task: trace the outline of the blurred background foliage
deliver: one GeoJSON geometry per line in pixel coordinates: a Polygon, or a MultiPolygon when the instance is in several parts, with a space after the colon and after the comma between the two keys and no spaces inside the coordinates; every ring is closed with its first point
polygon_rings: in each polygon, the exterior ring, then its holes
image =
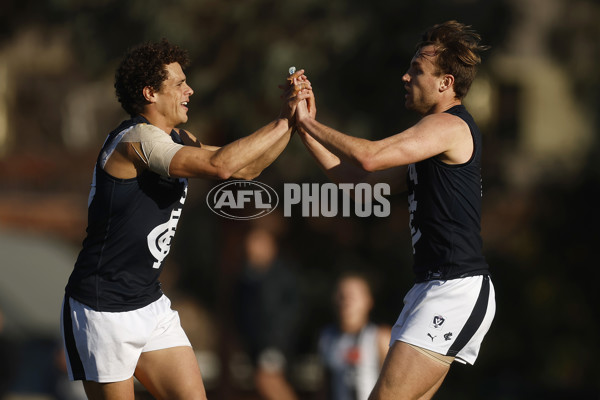
{"type": "MultiPolygon", "coordinates": [[[[454,366],[437,399],[598,398],[598,266],[597,261],[600,154],[597,141],[600,82],[600,4],[592,0],[468,0],[372,1],[162,0],[46,0],[4,0],[0,6],[0,237],[2,274],[0,288],[0,333],[14,357],[13,369],[3,367],[4,389],[14,393],[47,392],[40,383],[57,361],[40,362],[39,346],[55,349],[61,293],[84,235],[87,195],[93,163],[105,136],[125,116],[113,94],[114,71],[125,49],[142,41],[166,38],[189,50],[193,63],[186,72],[193,91],[187,128],[208,144],[221,145],[248,134],[277,117],[281,104],[278,87],[290,65],[305,69],[316,92],[319,119],[343,132],[376,140],[407,128],[417,118],[404,110],[401,79],[423,29],[451,18],[472,25],[490,46],[466,103],[484,132],[483,207],[484,250],[490,264],[497,292],[498,313],[475,367],[454,366]],[[48,306],[50,321],[31,322],[40,303],[48,306]]],[[[316,332],[333,317],[329,305],[334,278],[344,270],[359,269],[370,273],[377,291],[373,320],[392,324],[400,311],[403,295],[412,284],[410,240],[405,196],[392,196],[392,215],[387,218],[273,218],[248,222],[225,220],[209,212],[204,196],[216,182],[194,181],[165,275],[164,289],[174,298],[192,299],[204,320],[204,335],[195,346],[213,355],[205,376],[212,399],[231,399],[245,390],[234,390],[239,374],[229,365],[239,346],[231,314],[234,283],[243,263],[242,237],[252,224],[267,224],[279,233],[281,252],[296,262],[304,290],[304,322],[297,355],[314,355],[316,332]]],[[[324,177],[296,137],[282,155],[259,179],[282,193],[283,182],[326,182],[324,177]]],[[[305,372],[291,378],[304,398],[311,398],[319,383],[305,372]]]]}

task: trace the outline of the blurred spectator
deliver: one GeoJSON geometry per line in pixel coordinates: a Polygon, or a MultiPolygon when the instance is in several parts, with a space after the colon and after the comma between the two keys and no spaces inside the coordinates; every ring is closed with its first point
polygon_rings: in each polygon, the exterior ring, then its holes
{"type": "Polygon", "coordinates": [[[391,328],[383,325],[379,326],[370,321],[369,314],[374,305],[371,289],[367,279],[358,273],[348,273],[338,279],[334,295],[334,304],[337,317],[337,323],[329,325],[322,330],[319,340],[319,351],[326,370],[326,388],[328,392],[327,400],[366,400],[377,380],[382,365],[388,350],[391,328]]]}
{"type": "Polygon", "coordinates": [[[255,367],[254,378],[256,389],[262,398],[270,400],[295,400],[297,396],[286,378],[287,367],[294,348],[300,318],[299,285],[293,267],[281,257],[276,237],[273,231],[262,227],[254,227],[247,235],[244,242],[246,255],[245,265],[236,287],[237,320],[243,344],[255,367]]]}

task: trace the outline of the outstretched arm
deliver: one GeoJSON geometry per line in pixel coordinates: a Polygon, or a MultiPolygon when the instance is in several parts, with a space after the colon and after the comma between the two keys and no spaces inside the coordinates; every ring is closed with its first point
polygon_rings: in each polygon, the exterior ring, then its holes
{"type": "Polygon", "coordinates": [[[440,160],[452,164],[464,163],[470,158],[472,150],[472,140],[468,126],[458,117],[445,113],[438,113],[425,116],[418,123],[402,132],[378,141],[373,141],[347,135],[317,121],[310,111],[310,99],[309,107],[299,106],[296,118],[296,123],[300,131],[307,133],[326,149],[341,160],[346,160],[365,171],[372,172],[403,166],[437,156],[440,160]]]}
{"type": "MultiPolygon", "coordinates": [[[[286,100],[280,117],[252,134],[221,147],[202,145],[193,135],[185,131],[186,140],[196,145],[187,146],[178,151],[173,158],[169,167],[170,176],[189,177],[203,176],[227,179],[231,177],[245,179],[252,179],[257,176],[279,156],[290,140],[293,129],[293,123],[296,105],[308,95],[298,95],[297,87],[291,86],[286,92],[286,100]]],[[[300,70],[293,75],[291,79],[301,75],[304,71],[300,70]]]]}
{"type": "Polygon", "coordinates": [[[391,189],[391,193],[398,193],[406,190],[406,167],[402,166],[374,172],[368,172],[348,161],[340,158],[328,150],[315,139],[305,132],[298,130],[298,135],[310,153],[330,180],[336,183],[368,183],[372,185],[379,183],[387,183],[391,189]]]}
{"type": "Polygon", "coordinates": [[[471,140],[468,126],[458,117],[444,113],[437,113],[423,118],[415,125],[402,132],[378,141],[372,141],[347,135],[325,125],[311,118],[302,118],[297,124],[330,151],[341,158],[345,158],[365,171],[373,172],[406,165],[437,156],[449,163],[455,163],[454,151],[455,145],[461,141],[471,140]]]}
{"type": "MultiPolygon", "coordinates": [[[[270,148],[258,158],[245,167],[234,173],[231,177],[237,179],[252,179],[256,177],[278,157],[287,145],[293,132],[293,128],[288,128],[288,131],[270,148]]],[[[208,145],[200,142],[194,135],[187,131],[180,129],[180,136],[186,145],[199,147],[212,152],[218,151],[221,147],[208,145]]]]}
{"type": "Polygon", "coordinates": [[[239,139],[220,148],[209,146],[183,146],[173,157],[169,166],[169,175],[176,177],[206,177],[224,179],[235,177],[246,179],[253,179],[261,172],[253,168],[253,173],[241,171],[245,168],[249,167],[251,163],[262,157],[264,153],[288,136],[291,129],[288,120],[284,118],[280,118],[266,125],[250,135],[239,139]]]}

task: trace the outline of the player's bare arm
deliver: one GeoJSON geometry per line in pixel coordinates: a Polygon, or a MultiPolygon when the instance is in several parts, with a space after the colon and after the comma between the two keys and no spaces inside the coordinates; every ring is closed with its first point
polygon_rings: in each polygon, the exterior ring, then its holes
{"type": "MultiPolygon", "coordinates": [[[[257,176],[278,157],[288,144],[294,128],[290,125],[288,130],[274,145],[270,147],[259,157],[243,168],[232,175],[233,178],[238,178],[249,179],[257,176]]],[[[291,74],[287,79],[288,84],[285,87],[285,91],[282,97],[286,100],[283,105],[281,113],[281,118],[285,118],[289,121],[293,119],[297,103],[305,98],[308,94],[302,94],[298,96],[299,91],[304,87],[310,87],[309,84],[302,86],[302,80],[295,80],[304,74],[302,69],[291,74]]],[[[211,151],[219,151],[221,147],[202,144],[194,135],[184,130],[180,130],[180,135],[185,143],[211,151]]]]}
{"type": "MultiPolygon", "coordinates": [[[[253,179],[275,160],[289,142],[293,128],[292,122],[295,117],[295,111],[297,104],[305,98],[307,94],[301,95],[297,94],[301,86],[294,86],[286,91],[286,96],[292,100],[285,102],[279,119],[260,129],[251,135],[233,142],[216,150],[205,146],[199,147],[183,148],[176,153],[169,167],[169,173],[173,176],[189,177],[198,176],[211,176],[226,179],[233,177],[248,179],[253,179]]],[[[303,70],[294,73],[289,79],[293,81],[297,77],[303,74],[303,70]]]]}
{"type": "MultiPolygon", "coordinates": [[[[282,139],[287,143],[292,129],[286,118],[280,118],[275,120],[248,136],[239,139],[222,147],[204,146],[198,141],[190,145],[182,145],[168,162],[168,175],[174,177],[194,178],[195,177],[225,179],[233,177],[244,179],[253,179],[263,170],[259,168],[244,169],[266,152],[278,147],[277,143],[282,139]]],[[[116,178],[125,179],[136,177],[143,170],[151,167],[151,162],[137,141],[122,141],[117,147],[104,166],[104,170],[116,178]]],[[[152,129],[155,136],[157,128],[150,126],[144,129],[152,129]]],[[[167,171],[161,172],[166,175],[167,171]]]]}
{"type": "Polygon", "coordinates": [[[175,154],[169,166],[169,175],[177,177],[208,177],[222,179],[228,179],[235,176],[245,179],[254,179],[262,170],[255,169],[252,174],[248,173],[247,175],[240,174],[241,170],[260,157],[268,150],[277,144],[279,140],[289,135],[291,130],[287,119],[281,118],[266,125],[250,135],[237,140],[222,147],[215,151],[211,150],[206,147],[184,146],[175,154]]]}
{"type": "MultiPolygon", "coordinates": [[[[303,100],[305,95],[297,96],[298,88],[293,86],[286,92],[291,101],[286,101],[278,119],[261,128],[252,134],[222,147],[204,145],[191,133],[181,129],[179,133],[184,145],[172,157],[168,165],[168,175],[176,177],[199,177],[225,179],[231,178],[252,179],[258,175],[279,156],[289,141],[294,127],[290,122],[294,119],[295,109],[298,102],[303,100]]],[[[109,160],[105,168],[107,172],[118,178],[129,178],[137,176],[142,168],[148,168],[148,162],[140,148],[139,143],[132,142],[118,144],[117,150],[109,160]]],[[[301,74],[302,70],[294,74],[292,78],[301,74]]]]}
{"type": "MultiPolygon", "coordinates": [[[[266,168],[276,160],[278,156],[282,153],[291,138],[294,129],[290,127],[285,135],[273,146],[266,151],[263,155],[232,175],[232,178],[239,179],[248,179],[247,177],[252,176],[256,177],[266,168]]],[[[184,143],[187,145],[198,147],[215,152],[217,151],[222,147],[209,145],[202,143],[196,139],[188,143],[184,138],[184,143]]],[[[183,136],[194,137],[188,132],[180,129],[180,135],[183,140],[183,136]]]]}
{"type": "MultiPolygon", "coordinates": [[[[302,76],[304,71],[300,70],[292,74],[287,79],[290,83],[284,94],[284,102],[279,120],[288,122],[286,131],[281,136],[278,125],[273,126],[273,123],[262,128],[248,137],[232,143],[224,147],[209,146],[201,144],[192,134],[186,132],[186,139],[201,149],[214,152],[211,158],[210,164],[231,165],[233,171],[228,177],[247,179],[252,179],[256,177],[280,155],[289,142],[293,129],[291,122],[295,117],[295,110],[298,103],[306,98],[308,94],[298,94],[302,88],[310,86],[301,82],[295,82],[296,78],[302,76]],[[250,141],[256,136],[266,135],[268,139],[273,139],[269,133],[269,129],[279,138],[274,141],[270,140],[266,148],[261,144],[257,145],[262,149],[262,153],[256,157],[251,154],[247,154],[249,149],[244,146],[254,146],[257,141],[250,141]],[[243,155],[251,161],[237,170],[243,160],[243,155]],[[235,166],[235,162],[240,163],[235,166]]],[[[181,161],[173,158],[170,168],[170,175],[177,174],[177,166],[172,163],[181,161]]],[[[217,176],[223,178],[222,174],[217,176]]]]}
{"type": "Polygon", "coordinates": [[[301,139],[313,158],[315,159],[320,167],[331,181],[337,183],[367,183],[373,185],[377,183],[387,183],[390,187],[392,193],[399,193],[406,190],[406,167],[402,166],[374,172],[369,172],[346,160],[340,158],[328,150],[320,143],[306,132],[299,130],[298,135],[301,139]]]}
{"type": "Polygon", "coordinates": [[[298,117],[300,126],[330,151],[339,157],[347,159],[363,169],[370,172],[382,170],[409,164],[433,157],[439,156],[440,160],[452,164],[457,164],[468,161],[472,152],[472,141],[468,127],[460,118],[444,113],[433,114],[425,117],[412,127],[400,133],[378,141],[372,141],[347,135],[326,126],[311,118],[299,112],[298,117]]]}

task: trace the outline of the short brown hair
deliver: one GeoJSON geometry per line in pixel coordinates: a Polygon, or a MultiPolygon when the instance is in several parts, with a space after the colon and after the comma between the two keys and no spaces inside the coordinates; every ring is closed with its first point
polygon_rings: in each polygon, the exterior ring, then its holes
{"type": "Polygon", "coordinates": [[[450,74],[454,76],[454,90],[457,98],[461,99],[466,95],[476,74],[477,66],[481,61],[480,53],[485,50],[489,49],[489,46],[484,46],[479,44],[481,37],[471,27],[455,21],[450,21],[435,25],[423,34],[421,40],[417,45],[418,49],[428,45],[434,45],[436,52],[436,64],[439,74],[450,74]]]}
{"type": "Polygon", "coordinates": [[[148,42],[129,49],[121,62],[115,74],[115,87],[118,100],[125,111],[132,116],[140,114],[147,102],[143,95],[143,90],[147,85],[157,91],[160,90],[162,83],[168,78],[166,66],[177,61],[184,70],[189,64],[189,56],[187,52],[175,45],[169,43],[167,39],[163,39],[156,43],[148,42]]]}

